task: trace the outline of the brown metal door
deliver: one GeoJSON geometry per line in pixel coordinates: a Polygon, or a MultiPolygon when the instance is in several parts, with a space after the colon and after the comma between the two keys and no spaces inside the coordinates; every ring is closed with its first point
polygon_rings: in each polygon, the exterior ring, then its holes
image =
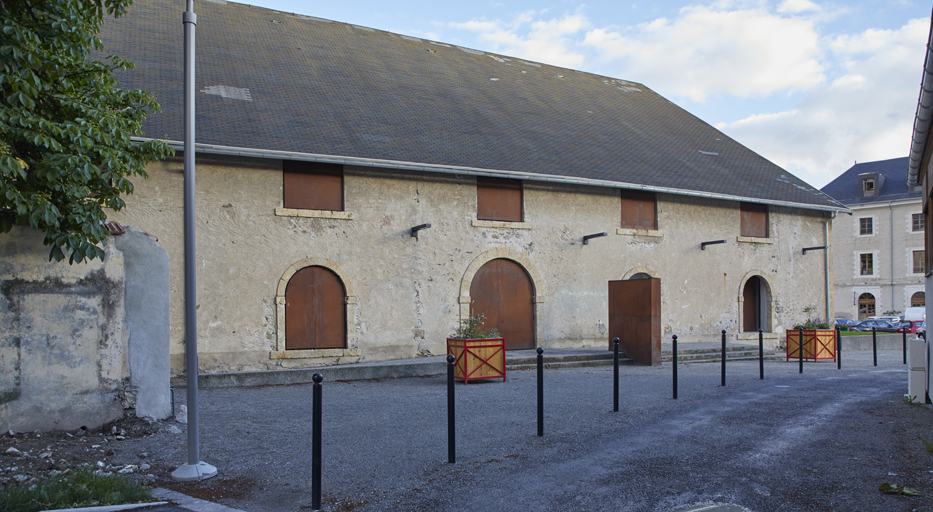
{"type": "Polygon", "coordinates": [[[471,298],[471,314],[485,314],[484,326],[496,328],[504,337],[507,350],[530,349],[535,348],[533,296],[533,287],[530,279],[522,267],[512,261],[504,259],[495,259],[485,264],[477,272],[472,281],[470,290],[471,298]]]}
{"type": "Polygon", "coordinates": [[[345,290],[338,276],[326,268],[314,266],[301,269],[290,279],[285,291],[286,350],[302,349],[344,348],[346,339],[345,290]]]}
{"type": "Polygon", "coordinates": [[[622,281],[609,281],[609,349],[613,349],[613,339],[617,336],[620,340],[620,349],[637,364],[648,365],[661,365],[660,280],[661,279],[651,278],[622,281]]]}
{"type": "Polygon", "coordinates": [[[743,331],[748,332],[757,332],[760,327],[759,317],[760,305],[760,285],[758,277],[752,277],[747,281],[743,291],[743,331]]]}

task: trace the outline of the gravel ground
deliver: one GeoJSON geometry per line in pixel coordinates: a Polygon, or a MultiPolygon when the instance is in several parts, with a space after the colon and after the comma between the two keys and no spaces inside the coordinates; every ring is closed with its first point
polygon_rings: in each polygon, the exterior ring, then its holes
{"type": "MultiPolygon", "coordinates": [[[[687,505],[733,503],[754,511],[908,511],[933,509],[933,498],[882,494],[877,488],[884,482],[911,487],[927,495],[933,492],[933,453],[927,453],[920,438],[933,441],[933,410],[904,403],[907,375],[900,351],[880,351],[878,368],[872,366],[871,352],[846,352],[842,371],[833,362],[807,363],[801,376],[796,362],[766,361],[764,382],[758,379],[758,362],[729,362],[726,388],[721,387],[719,364],[680,364],[679,399],[671,399],[671,366],[621,368],[621,412],[612,413],[612,367],[545,370],[545,436],[536,437],[535,371],[511,371],[508,382],[491,381],[457,384],[457,464],[447,464],[446,382],[444,377],[337,383],[324,383],[323,503],[326,511],[544,510],[670,511],[687,505]]],[[[154,433],[108,442],[114,453],[107,465],[138,464],[144,452],[157,485],[252,512],[310,509],[311,385],[201,389],[201,459],[218,467],[219,476],[199,483],[176,483],[167,475],[186,460],[186,436],[172,424],[157,424],[154,433]]],[[[183,403],[184,390],[175,391],[183,403]]]]}

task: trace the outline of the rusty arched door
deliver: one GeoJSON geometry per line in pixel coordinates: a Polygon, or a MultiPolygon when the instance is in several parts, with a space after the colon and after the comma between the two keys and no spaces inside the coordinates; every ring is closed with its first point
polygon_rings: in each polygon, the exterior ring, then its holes
{"type": "Polygon", "coordinates": [[[485,314],[484,326],[496,329],[505,337],[506,350],[531,349],[535,348],[533,286],[531,280],[523,268],[515,262],[505,259],[495,259],[488,262],[479,269],[472,280],[470,288],[471,301],[470,314],[485,314]]]}
{"type": "Polygon", "coordinates": [[[287,350],[305,349],[346,348],[346,323],[345,290],[342,282],[336,274],[324,267],[310,266],[300,270],[290,279],[285,292],[285,317],[286,331],[285,344],[287,350]]]}

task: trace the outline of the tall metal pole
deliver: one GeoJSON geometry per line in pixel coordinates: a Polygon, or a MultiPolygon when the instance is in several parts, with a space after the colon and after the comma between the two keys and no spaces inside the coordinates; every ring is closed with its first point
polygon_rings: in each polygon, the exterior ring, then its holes
{"type": "Polygon", "coordinates": [[[183,14],[184,36],[184,243],[185,304],[186,380],[188,413],[187,434],[188,463],[175,470],[172,474],[173,479],[183,481],[195,481],[209,478],[217,474],[217,469],[213,466],[200,461],[199,448],[198,375],[197,327],[196,309],[197,305],[196,280],[195,210],[195,30],[198,19],[193,11],[193,0],[186,0],[186,10],[183,14]]]}

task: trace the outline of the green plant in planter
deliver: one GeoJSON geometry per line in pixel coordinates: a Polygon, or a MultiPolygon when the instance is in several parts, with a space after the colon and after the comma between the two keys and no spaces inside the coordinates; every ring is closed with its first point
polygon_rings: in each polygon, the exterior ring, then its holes
{"type": "Polygon", "coordinates": [[[452,339],[479,339],[496,338],[501,337],[500,333],[494,328],[488,328],[483,325],[485,318],[485,314],[474,314],[462,321],[460,326],[454,334],[449,337],[452,339]]]}
{"type": "Polygon", "coordinates": [[[801,323],[799,322],[794,324],[793,328],[794,330],[801,329],[809,330],[822,329],[832,329],[833,327],[827,318],[826,319],[819,317],[810,317],[816,309],[813,305],[803,308],[803,311],[808,317],[806,321],[801,323]]]}

